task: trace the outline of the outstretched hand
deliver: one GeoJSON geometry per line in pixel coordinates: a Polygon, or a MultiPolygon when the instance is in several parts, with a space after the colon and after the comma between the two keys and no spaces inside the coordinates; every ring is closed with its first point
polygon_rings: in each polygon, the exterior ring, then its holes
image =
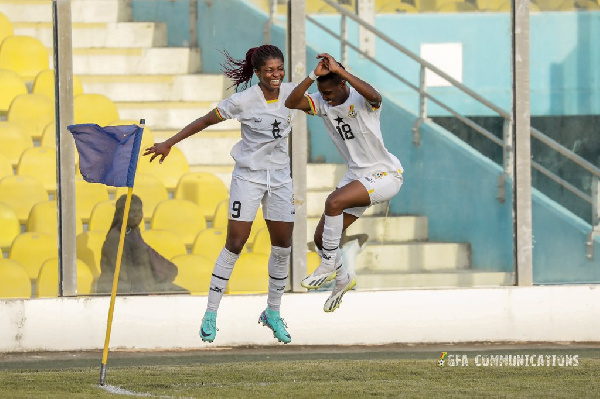
{"type": "Polygon", "coordinates": [[[150,161],[151,162],[160,155],[159,163],[163,162],[170,152],[171,146],[165,142],[157,143],[154,145],[145,149],[143,156],[146,156],[152,154],[150,161]]]}
{"type": "MultiPolygon", "coordinates": [[[[324,65],[328,70],[330,72],[338,74],[343,69],[340,65],[330,54],[326,53],[321,53],[316,56],[321,60],[319,64],[323,63],[324,65]]],[[[314,72],[318,75],[316,71],[314,72]]]]}

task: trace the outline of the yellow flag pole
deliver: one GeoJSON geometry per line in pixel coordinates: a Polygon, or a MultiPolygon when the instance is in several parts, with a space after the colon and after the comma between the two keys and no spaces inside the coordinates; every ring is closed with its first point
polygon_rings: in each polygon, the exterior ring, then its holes
{"type": "MultiPolygon", "coordinates": [[[[125,237],[132,195],[133,187],[128,187],[128,190],[125,205],[123,219],[120,233],[115,270],[108,314],[106,332],[100,375],[100,385],[103,386],[105,381],[106,373],[106,368],[111,330],[116,296],[121,263],[125,237]]],[[[140,126],[144,130],[145,121],[143,118],[140,122],[140,126]]]]}
{"type": "Polygon", "coordinates": [[[106,374],[106,368],[111,329],[113,317],[114,307],[117,290],[120,269],[125,237],[127,226],[128,216],[130,208],[131,199],[133,188],[129,187],[128,189],[125,206],[118,247],[115,271],[114,276],[109,308],[108,315],[106,333],[100,375],[100,385],[104,385],[106,374]]]}

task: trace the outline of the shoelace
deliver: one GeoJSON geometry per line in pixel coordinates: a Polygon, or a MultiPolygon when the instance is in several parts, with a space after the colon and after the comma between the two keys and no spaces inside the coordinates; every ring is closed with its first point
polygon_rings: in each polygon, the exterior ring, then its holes
{"type": "Polygon", "coordinates": [[[216,320],[212,319],[207,319],[209,320],[205,320],[208,322],[208,326],[213,329],[217,331],[219,331],[219,330],[216,326],[216,320]]]}
{"type": "Polygon", "coordinates": [[[279,317],[275,319],[275,322],[279,327],[284,329],[284,331],[286,327],[287,329],[287,324],[285,322],[283,318],[279,317]],[[282,328],[281,326],[282,324],[282,328]]]}

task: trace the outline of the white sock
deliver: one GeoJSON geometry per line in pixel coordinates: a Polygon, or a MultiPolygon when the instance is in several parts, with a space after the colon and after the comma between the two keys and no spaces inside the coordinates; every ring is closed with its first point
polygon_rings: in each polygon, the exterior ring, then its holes
{"type": "Polygon", "coordinates": [[[224,247],[216,261],[210,283],[208,298],[207,310],[217,312],[221,300],[235,264],[240,255],[231,252],[224,247]]]}
{"type": "Polygon", "coordinates": [[[288,275],[289,260],[291,251],[291,247],[284,248],[275,246],[272,246],[268,264],[269,282],[267,304],[269,309],[275,311],[279,311],[283,294],[285,289],[288,275]]]}
{"type": "Polygon", "coordinates": [[[342,263],[342,252],[340,248],[338,248],[338,252],[337,253],[335,266],[336,270],[336,282],[346,282],[348,275],[347,271],[343,264],[342,263]]]}
{"type": "Polygon", "coordinates": [[[322,239],[322,264],[327,265],[330,269],[335,267],[336,259],[342,234],[343,226],[343,214],[335,216],[324,216],[325,221],[322,239]]]}

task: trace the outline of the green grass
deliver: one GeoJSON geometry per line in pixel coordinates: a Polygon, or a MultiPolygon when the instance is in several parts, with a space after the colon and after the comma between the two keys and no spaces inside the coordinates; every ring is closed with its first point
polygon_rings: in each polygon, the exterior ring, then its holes
{"type": "MultiPolygon", "coordinates": [[[[483,350],[476,353],[512,353],[579,354],[579,367],[477,367],[471,363],[466,367],[436,367],[436,361],[440,353],[436,351],[374,350],[368,348],[349,351],[343,349],[318,352],[311,351],[260,348],[222,351],[199,351],[192,353],[147,354],[141,353],[116,353],[109,357],[106,383],[111,386],[154,397],[334,397],[391,396],[414,397],[464,396],[471,397],[597,397],[600,389],[600,352],[562,349],[510,350],[483,350]]],[[[0,398],[88,398],[121,396],[100,388],[98,384],[100,357],[95,355],[81,357],[77,354],[68,356],[22,358],[16,355],[0,362],[0,398]]]]}

